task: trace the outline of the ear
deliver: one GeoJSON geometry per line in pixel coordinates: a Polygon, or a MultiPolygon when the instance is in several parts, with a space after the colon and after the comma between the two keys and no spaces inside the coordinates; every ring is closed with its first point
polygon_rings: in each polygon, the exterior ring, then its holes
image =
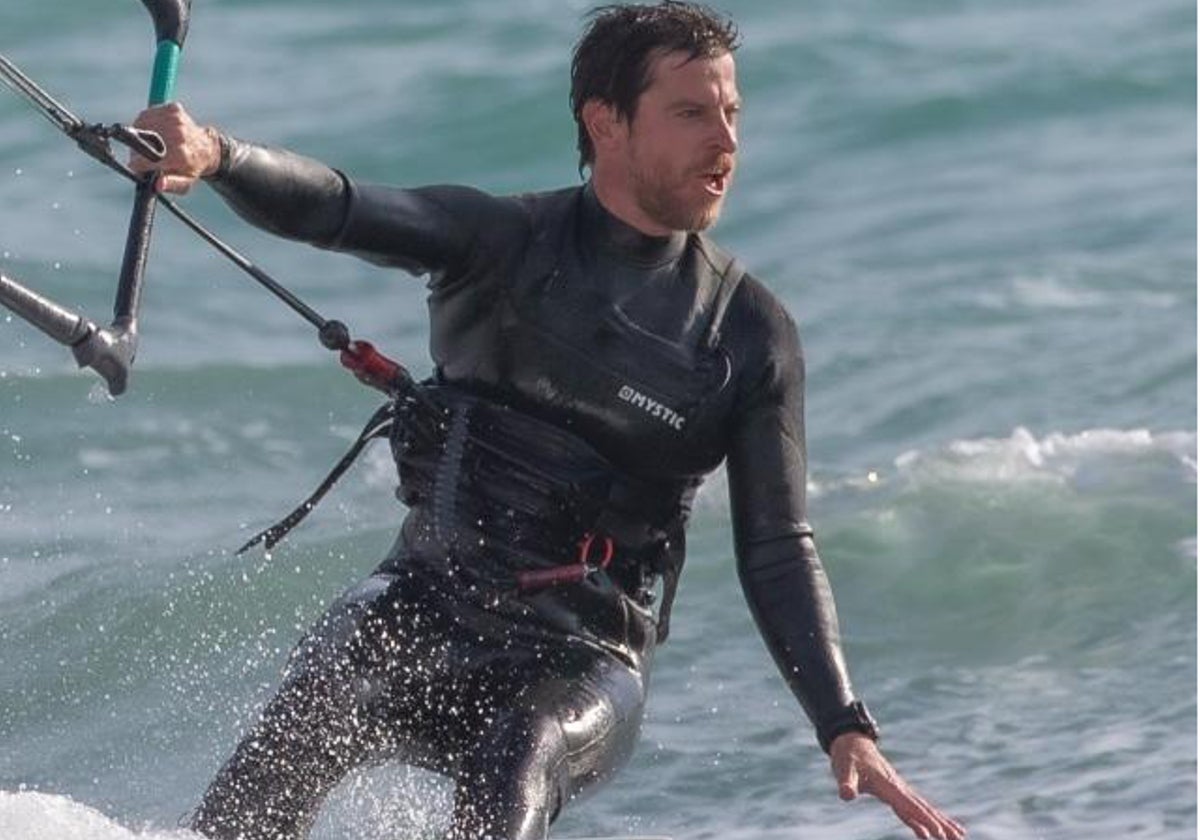
{"type": "Polygon", "coordinates": [[[610,149],[623,135],[623,122],[618,115],[615,106],[594,98],[585,103],[582,110],[582,119],[592,141],[597,150],[603,149],[610,149]]]}

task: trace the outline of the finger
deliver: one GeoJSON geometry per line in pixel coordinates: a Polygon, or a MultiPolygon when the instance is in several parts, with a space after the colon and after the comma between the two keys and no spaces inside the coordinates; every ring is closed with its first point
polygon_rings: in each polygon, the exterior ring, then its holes
{"type": "Polygon", "coordinates": [[[919,796],[915,796],[915,803],[927,821],[926,825],[932,830],[933,836],[942,840],[962,840],[967,836],[965,827],[945,814],[930,802],[919,796]]]}
{"type": "Polygon", "coordinates": [[[931,822],[926,815],[917,811],[909,811],[903,812],[898,809],[893,809],[899,819],[913,831],[914,835],[922,840],[931,840],[935,838],[939,840],[947,840],[937,826],[931,826],[931,822]]]}
{"type": "Polygon", "coordinates": [[[153,106],[142,111],[136,116],[131,124],[135,128],[160,133],[169,132],[175,125],[175,121],[163,113],[163,106],[153,106]]]}
{"type": "Polygon", "coordinates": [[[155,161],[143,156],[139,152],[131,148],[127,158],[127,166],[137,174],[141,174],[162,168],[164,164],[162,160],[155,161]]]}
{"type": "Polygon", "coordinates": [[[851,761],[845,768],[838,781],[839,787],[839,797],[844,801],[851,801],[857,798],[859,791],[859,776],[857,766],[851,761]]]}
{"type": "Polygon", "coordinates": [[[966,828],[959,822],[939,812],[938,815],[947,840],[965,840],[967,833],[966,828]]]}
{"type": "Polygon", "coordinates": [[[904,807],[893,807],[894,811],[900,819],[912,828],[918,837],[936,838],[936,840],[963,840],[967,835],[964,827],[946,816],[922,797],[916,796],[904,807]]]}
{"type": "Polygon", "coordinates": [[[906,785],[894,779],[885,776],[877,779],[872,779],[870,785],[864,785],[865,790],[891,807],[896,816],[913,831],[916,836],[925,840],[932,838],[939,840],[949,840],[943,826],[944,819],[935,807],[906,785]]]}
{"type": "Polygon", "coordinates": [[[159,192],[182,195],[187,193],[194,184],[196,179],[191,177],[175,175],[160,174],[156,183],[156,190],[159,192]]]}

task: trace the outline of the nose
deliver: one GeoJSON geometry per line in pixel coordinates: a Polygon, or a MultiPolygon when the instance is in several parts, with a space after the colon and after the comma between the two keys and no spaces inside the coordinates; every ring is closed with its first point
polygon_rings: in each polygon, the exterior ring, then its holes
{"type": "Polygon", "coordinates": [[[737,128],[736,117],[722,112],[718,112],[717,124],[715,128],[714,141],[722,153],[733,154],[738,150],[737,128]]]}

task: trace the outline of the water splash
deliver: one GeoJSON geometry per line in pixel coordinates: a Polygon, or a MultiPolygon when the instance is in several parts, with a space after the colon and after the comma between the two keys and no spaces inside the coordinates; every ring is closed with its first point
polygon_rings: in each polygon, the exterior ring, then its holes
{"type": "Polygon", "coordinates": [[[64,796],[30,791],[0,791],[0,834],[7,840],[203,840],[200,835],[181,829],[162,830],[151,827],[136,829],[127,828],[93,808],[64,796]]]}

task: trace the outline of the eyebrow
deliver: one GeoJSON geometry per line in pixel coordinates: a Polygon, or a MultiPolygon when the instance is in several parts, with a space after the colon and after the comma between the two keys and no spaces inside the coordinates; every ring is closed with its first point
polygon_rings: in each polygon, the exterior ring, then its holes
{"type": "MultiPolygon", "coordinates": [[[[708,102],[687,98],[681,98],[670,102],[667,106],[669,110],[676,110],[682,108],[694,108],[707,109],[715,107],[708,102]]],[[[739,109],[743,106],[743,101],[740,97],[724,105],[721,109],[726,110],[731,108],[735,109],[739,109]]]]}

